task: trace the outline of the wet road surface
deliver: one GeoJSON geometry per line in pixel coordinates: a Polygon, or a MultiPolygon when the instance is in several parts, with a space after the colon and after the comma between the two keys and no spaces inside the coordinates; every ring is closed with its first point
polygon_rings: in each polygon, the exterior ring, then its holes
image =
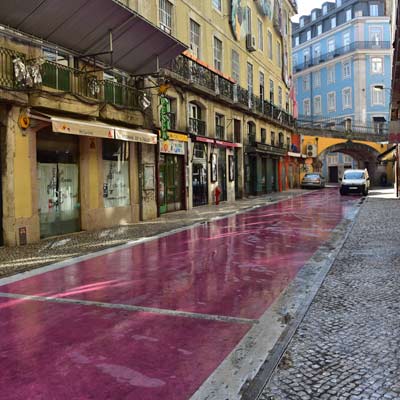
{"type": "Polygon", "coordinates": [[[326,189],[210,223],[84,261],[0,287],[0,388],[0,399],[94,399],[187,400],[219,365],[292,280],[321,244],[327,240],[348,209],[353,207],[358,198],[350,197],[341,198],[336,189],[326,189]]]}

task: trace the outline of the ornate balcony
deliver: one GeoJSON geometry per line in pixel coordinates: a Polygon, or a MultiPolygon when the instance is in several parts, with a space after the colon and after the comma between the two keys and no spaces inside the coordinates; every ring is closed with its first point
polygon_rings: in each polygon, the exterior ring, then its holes
{"type": "Polygon", "coordinates": [[[330,60],[337,57],[359,50],[384,49],[391,49],[391,43],[384,41],[358,41],[334,50],[330,52],[319,55],[310,59],[303,63],[298,64],[293,67],[295,73],[304,70],[308,68],[330,60]]]}
{"type": "Polygon", "coordinates": [[[204,136],[206,132],[206,125],[205,121],[193,118],[189,118],[189,132],[195,134],[204,136]]]}
{"type": "Polygon", "coordinates": [[[246,109],[250,112],[274,121],[278,121],[283,124],[289,127],[294,127],[294,121],[293,117],[279,107],[275,106],[251,93],[246,89],[236,84],[185,56],[179,56],[168,65],[164,73],[184,84],[188,87],[193,83],[197,84],[201,88],[205,89],[205,93],[209,95],[211,91],[215,96],[237,108],[246,109]]]}

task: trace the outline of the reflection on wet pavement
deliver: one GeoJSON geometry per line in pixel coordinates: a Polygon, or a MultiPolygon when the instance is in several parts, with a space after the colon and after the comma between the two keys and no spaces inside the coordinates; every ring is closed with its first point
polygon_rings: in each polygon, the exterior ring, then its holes
{"type": "MultiPolygon", "coordinates": [[[[169,236],[117,251],[0,287],[1,292],[140,306],[197,313],[253,319],[259,318],[292,280],[298,271],[325,240],[358,198],[341,198],[336,190],[328,189],[192,228],[169,236]]],[[[0,374],[1,399],[97,399],[186,400],[224,359],[251,327],[250,323],[219,322],[196,318],[160,315],[156,312],[136,312],[102,308],[91,305],[59,304],[50,299],[39,302],[26,299],[0,299],[0,374]]]]}

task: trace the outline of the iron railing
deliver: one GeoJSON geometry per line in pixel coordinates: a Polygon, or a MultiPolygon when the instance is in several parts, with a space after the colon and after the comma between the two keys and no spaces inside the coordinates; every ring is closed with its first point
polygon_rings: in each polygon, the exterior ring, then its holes
{"type": "Polygon", "coordinates": [[[190,83],[195,83],[204,88],[212,91],[217,96],[223,96],[236,104],[242,106],[251,111],[259,113],[267,117],[278,121],[289,126],[294,126],[294,118],[281,108],[253,94],[246,89],[224,78],[218,74],[183,55],[180,55],[169,64],[166,69],[172,72],[190,83]]]}
{"type": "MultiPolygon", "coordinates": [[[[108,80],[99,80],[95,75],[61,64],[46,60],[40,67],[40,71],[42,78],[42,84],[33,85],[37,88],[49,88],[82,96],[112,104],[133,109],[140,108],[140,100],[143,96],[143,92],[133,87],[121,83],[108,80]]],[[[0,48],[0,87],[4,87],[12,89],[29,89],[30,87],[24,86],[24,81],[18,82],[15,77],[14,61],[18,58],[26,65],[36,60],[31,60],[27,61],[25,55],[6,48],[0,48]]]]}
{"type": "Polygon", "coordinates": [[[221,125],[216,125],[216,130],[215,134],[217,139],[224,139],[225,137],[225,127],[221,125]]]}
{"type": "Polygon", "coordinates": [[[359,50],[384,49],[391,49],[391,43],[387,41],[357,41],[342,47],[334,49],[333,51],[325,53],[321,55],[311,57],[310,59],[302,63],[297,64],[293,66],[294,72],[299,72],[310,67],[315,66],[319,64],[337,57],[359,50]]]}
{"type": "Polygon", "coordinates": [[[329,131],[333,131],[347,133],[375,134],[384,136],[389,134],[389,122],[385,121],[363,121],[344,117],[332,118],[312,118],[309,116],[302,116],[300,115],[296,121],[297,128],[305,128],[329,131]]]}
{"type": "Polygon", "coordinates": [[[13,60],[18,57],[24,59],[23,55],[9,49],[4,48],[0,48],[0,86],[8,88],[12,88],[16,87],[16,82],[14,72],[14,65],[13,60]]]}
{"type": "Polygon", "coordinates": [[[104,102],[123,107],[130,108],[139,108],[139,101],[141,93],[138,89],[121,83],[109,80],[100,81],[101,86],[103,86],[103,98],[104,102]]]}
{"type": "Polygon", "coordinates": [[[199,119],[191,118],[189,118],[189,131],[192,133],[200,135],[205,135],[206,127],[206,122],[199,119]]]}

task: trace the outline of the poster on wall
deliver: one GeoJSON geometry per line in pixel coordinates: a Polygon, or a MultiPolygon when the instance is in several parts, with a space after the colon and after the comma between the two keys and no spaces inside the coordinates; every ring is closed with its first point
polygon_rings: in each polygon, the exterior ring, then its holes
{"type": "Polygon", "coordinates": [[[150,164],[152,165],[144,165],[143,172],[143,186],[144,190],[154,190],[155,188],[155,180],[154,165],[150,164]]]}
{"type": "Polygon", "coordinates": [[[104,174],[103,189],[104,207],[121,207],[130,205],[129,175],[128,166],[128,162],[124,162],[112,160],[103,160],[103,168],[104,174]]]}
{"type": "Polygon", "coordinates": [[[211,156],[211,180],[212,182],[216,182],[218,177],[217,174],[217,155],[214,153],[212,153],[211,156]]]}
{"type": "Polygon", "coordinates": [[[229,155],[228,158],[229,176],[229,181],[234,181],[235,179],[235,172],[234,157],[231,155],[229,155]]]}

